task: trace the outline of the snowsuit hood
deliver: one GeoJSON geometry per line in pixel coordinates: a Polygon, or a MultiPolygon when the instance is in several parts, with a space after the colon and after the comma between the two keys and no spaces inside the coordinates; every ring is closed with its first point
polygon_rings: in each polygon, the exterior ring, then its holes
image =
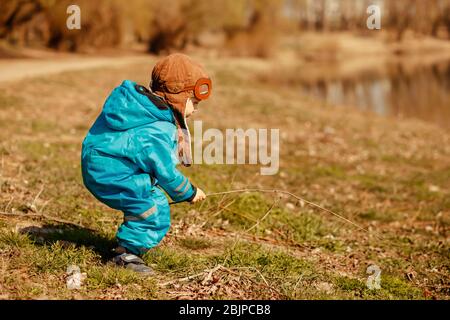
{"type": "MultiPolygon", "coordinates": [[[[142,86],[137,85],[134,81],[124,80],[120,87],[115,88],[104,104],[103,113],[105,117],[106,125],[113,130],[122,131],[152,123],[159,120],[174,122],[173,115],[167,112],[161,112],[170,108],[165,104],[161,98],[157,106],[149,97],[150,91],[142,86]]],[[[159,97],[153,96],[155,102],[159,97]]]]}

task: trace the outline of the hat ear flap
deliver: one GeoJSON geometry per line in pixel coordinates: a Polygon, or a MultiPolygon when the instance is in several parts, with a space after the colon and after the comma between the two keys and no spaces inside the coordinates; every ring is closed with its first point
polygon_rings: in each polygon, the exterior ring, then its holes
{"type": "Polygon", "coordinates": [[[179,108],[171,108],[173,112],[174,116],[178,126],[183,129],[187,129],[185,121],[184,116],[180,110],[177,109],[179,108]]]}
{"type": "Polygon", "coordinates": [[[192,160],[191,139],[190,132],[188,127],[184,113],[184,107],[181,111],[177,105],[171,105],[174,116],[176,122],[178,139],[178,157],[182,165],[188,167],[192,165],[192,160]]]}

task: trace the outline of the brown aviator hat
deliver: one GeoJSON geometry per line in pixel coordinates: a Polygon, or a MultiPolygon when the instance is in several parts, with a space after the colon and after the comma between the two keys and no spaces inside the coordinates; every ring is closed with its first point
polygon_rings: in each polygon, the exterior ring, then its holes
{"type": "Polygon", "coordinates": [[[199,100],[204,100],[209,97],[212,88],[211,81],[207,75],[203,67],[186,55],[180,53],[176,53],[168,56],[157,62],[152,71],[152,78],[150,86],[154,93],[164,98],[171,107],[174,113],[178,129],[178,154],[184,166],[190,166],[192,162],[192,158],[190,144],[190,135],[185,116],[185,108],[187,99],[195,97],[199,100]]]}

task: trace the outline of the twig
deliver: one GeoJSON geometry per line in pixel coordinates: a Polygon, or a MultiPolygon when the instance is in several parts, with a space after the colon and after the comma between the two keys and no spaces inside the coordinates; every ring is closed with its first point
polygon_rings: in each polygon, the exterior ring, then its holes
{"type": "MultiPolygon", "coordinates": [[[[313,202],[307,200],[297,195],[285,190],[273,189],[266,189],[250,188],[248,189],[243,189],[231,190],[223,192],[219,192],[207,194],[207,196],[214,196],[235,193],[253,192],[270,193],[277,193],[286,194],[314,207],[318,208],[337,217],[342,220],[354,226],[363,231],[370,233],[369,230],[350,220],[344,217],[343,216],[323,207],[313,202]]],[[[377,237],[383,240],[384,238],[376,232],[373,232],[377,237]]]]}
{"type": "Polygon", "coordinates": [[[16,213],[0,212],[0,215],[8,216],[23,217],[27,218],[28,217],[32,218],[33,217],[38,218],[42,218],[48,220],[57,222],[74,226],[80,228],[86,229],[92,231],[96,231],[91,228],[70,221],[55,217],[47,215],[48,214],[38,213],[34,213],[20,214],[16,213]]]}
{"type": "Polygon", "coordinates": [[[428,287],[436,289],[445,289],[450,288],[450,285],[424,285],[416,284],[420,287],[428,287]]]}
{"type": "Polygon", "coordinates": [[[182,282],[191,280],[199,277],[205,274],[205,273],[210,274],[212,274],[223,267],[222,266],[221,263],[213,268],[205,270],[200,273],[192,275],[187,277],[176,279],[162,283],[160,286],[167,286],[177,282],[182,282]]]}
{"type": "MultiPolygon", "coordinates": [[[[274,245],[281,246],[285,246],[285,245],[304,248],[308,249],[311,247],[306,245],[296,242],[292,240],[286,241],[288,240],[279,240],[271,238],[254,235],[246,234],[239,234],[239,235],[247,240],[255,242],[256,241],[263,241],[268,242],[274,245]]],[[[217,230],[209,230],[208,232],[212,234],[224,237],[227,235],[234,236],[236,236],[236,233],[228,232],[221,232],[217,230]]]]}
{"type": "Polygon", "coordinates": [[[20,177],[22,172],[23,166],[24,165],[19,165],[18,173],[17,173],[16,177],[20,177]]]}
{"type": "MultiPolygon", "coordinates": [[[[264,215],[261,219],[256,220],[256,223],[251,227],[247,230],[245,230],[242,232],[236,233],[235,238],[235,239],[231,248],[231,249],[225,257],[222,263],[225,264],[230,254],[236,247],[239,241],[239,236],[241,237],[245,237],[249,231],[253,229],[254,227],[258,226],[261,221],[264,220],[271,211],[276,204],[278,202],[274,202],[267,212],[264,215]]],[[[242,215],[236,212],[234,212],[226,208],[222,207],[223,209],[242,216],[242,215]]]]}
{"type": "Polygon", "coordinates": [[[236,200],[237,199],[234,199],[224,207],[222,207],[219,203],[220,209],[213,214],[208,216],[208,218],[200,225],[200,229],[201,228],[206,225],[206,223],[211,219],[209,218],[214,217],[218,215],[223,211],[233,204],[236,200]]]}
{"type": "Polygon", "coordinates": [[[52,199],[49,199],[46,201],[45,202],[40,209],[39,212],[42,212],[43,210],[52,199]]]}
{"type": "Polygon", "coordinates": [[[221,208],[219,210],[214,213],[215,214],[210,215],[210,217],[214,217],[218,215],[223,211],[225,210],[230,206],[237,200],[235,199],[233,200],[224,206],[220,205],[222,204],[217,205],[221,208]]]}
{"type": "Polygon", "coordinates": [[[35,197],[32,202],[31,205],[35,205],[36,202],[39,197],[43,191],[44,190],[44,186],[42,186],[40,190],[35,197]]]}
{"type": "Polygon", "coordinates": [[[272,210],[275,205],[276,205],[278,201],[274,201],[274,202],[268,210],[264,215],[262,218],[258,219],[256,223],[248,229],[244,231],[246,233],[250,231],[259,225],[268,215],[272,210]]]}
{"type": "MultiPolygon", "coordinates": [[[[229,184],[230,189],[231,188],[234,182],[238,169],[237,170],[237,167],[233,173],[231,180],[229,184]]],[[[223,194],[223,195],[219,201],[218,205],[221,206],[224,199],[226,195],[227,194],[223,194]]]]}
{"type": "MultiPolygon", "coordinates": [[[[220,269],[234,275],[241,277],[242,275],[239,273],[235,272],[229,268],[224,267],[224,266],[220,264],[215,267],[210,269],[205,270],[200,273],[192,275],[187,277],[176,279],[162,283],[162,284],[159,285],[164,287],[173,284],[177,282],[182,282],[191,280],[199,277],[205,274],[207,274],[212,275],[212,274],[220,269]]],[[[250,277],[246,275],[244,275],[249,281],[259,286],[261,286],[266,287],[275,292],[281,296],[285,296],[275,288],[271,286],[270,286],[260,271],[253,267],[247,267],[257,271],[263,280],[265,284],[262,284],[254,280],[250,277]]]]}
{"type": "MultiPolygon", "coordinates": [[[[275,292],[280,296],[286,297],[285,296],[284,294],[283,294],[275,288],[273,287],[268,284],[267,283],[264,278],[263,278],[266,283],[264,284],[258,282],[254,280],[250,277],[244,274],[244,277],[248,279],[251,282],[259,286],[261,286],[266,287],[275,292]]],[[[238,276],[241,276],[241,274],[234,271],[228,268],[222,267],[221,269],[230,273],[231,274],[238,276]]]]}
{"type": "Polygon", "coordinates": [[[265,278],[259,270],[255,267],[234,267],[237,269],[250,269],[256,271],[260,276],[264,282],[267,286],[270,286],[265,278]]]}
{"type": "MultiPolygon", "coordinates": [[[[254,227],[258,225],[270,212],[275,204],[276,203],[274,203],[265,214],[263,217],[263,218],[256,220],[256,221],[255,225],[250,228],[251,229],[245,230],[235,234],[235,239],[231,248],[228,253],[224,258],[223,262],[221,263],[225,264],[229,257],[231,252],[235,249],[239,241],[239,237],[245,237],[249,231],[254,227]]],[[[232,213],[242,216],[250,220],[254,220],[255,219],[250,219],[244,215],[232,211],[227,208],[224,208],[224,210],[229,211],[232,213]]]]}
{"type": "Polygon", "coordinates": [[[4,212],[7,212],[10,205],[14,199],[14,196],[11,196],[11,198],[7,204],[4,210],[6,211],[4,212]]]}
{"type": "Polygon", "coordinates": [[[257,222],[257,219],[254,218],[241,213],[237,212],[234,211],[229,209],[226,207],[221,206],[222,209],[229,212],[242,217],[248,220],[252,221],[257,222]]]}
{"type": "Polygon", "coordinates": [[[293,291],[295,292],[297,288],[298,284],[299,284],[303,277],[303,272],[299,277],[294,287],[293,291]]]}

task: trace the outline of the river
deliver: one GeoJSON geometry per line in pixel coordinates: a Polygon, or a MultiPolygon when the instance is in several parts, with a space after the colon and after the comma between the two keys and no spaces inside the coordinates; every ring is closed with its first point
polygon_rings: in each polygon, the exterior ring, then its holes
{"type": "Polygon", "coordinates": [[[350,75],[329,77],[328,75],[302,83],[301,87],[304,93],[323,99],[329,106],[350,106],[382,115],[403,118],[418,118],[438,125],[450,131],[450,60],[445,60],[438,63],[419,65],[413,67],[398,63],[392,63],[385,66],[382,73],[380,69],[368,70],[350,75]]]}

